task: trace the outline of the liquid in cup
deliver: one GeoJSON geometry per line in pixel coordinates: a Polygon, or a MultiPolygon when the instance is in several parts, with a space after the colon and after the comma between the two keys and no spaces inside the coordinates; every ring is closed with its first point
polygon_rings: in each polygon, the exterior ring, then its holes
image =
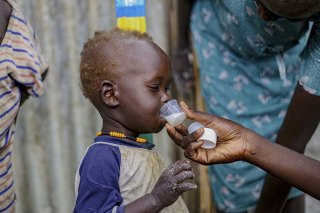
{"type": "Polygon", "coordinates": [[[174,127],[179,125],[180,124],[185,120],[186,116],[187,115],[183,112],[178,112],[180,113],[174,113],[170,115],[164,117],[169,124],[174,127]]]}
{"type": "Polygon", "coordinates": [[[164,117],[169,124],[174,127],[182,123],[186,118],[186,114],[183,112],[181,110],[176,99],[172,99],[163,105],[160,109],[160,116],[164,117]]]}

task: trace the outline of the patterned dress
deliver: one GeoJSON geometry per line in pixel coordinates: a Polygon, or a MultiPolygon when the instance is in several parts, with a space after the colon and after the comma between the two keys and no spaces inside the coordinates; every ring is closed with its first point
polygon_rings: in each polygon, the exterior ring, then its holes
{"type": "MultiPolygon", "coordinates": [[[[264,21],[259,16],[253,0],[199,0],[194,4],[191,20],[191,29],[194,47],[199,67],[201,87],[202,94],[205,100],[208,112],[231,119],[257,132],[270,140],[274,141],[285,116],[287,108],[294,90],[298,81],[307,92],[316,95],[320,95],[320,18],[316,19],[311,23],[305,21],[297,22],[291,22],[285,19],[280,19],[276,21],[264,21]]],[[[265,171],[245,162],[237,162],[229,164],[209,166],[209,173],[211,186],[218,209],[230,212],[237,212],[246,211],[254,208],[258,200],[265,175],[265,171]]],[[[290,198],[302,193],[294,189],[290,194],[290,198]]]]}
{"type": "Polygon", "coordinates": [[[40,96],[43,92],[43,86],[41,74],[49,67],[42,57],[38,41],[27,19],[16,4],[11,0],[6,0],[12,6],[12,12],[4,38],[0,46],[0,212],[14,212],[14,204],[16,196],[14,192],[14,188],[12,159],[12,145],[14,137],[16,117],[20,106],[21,91],[21,87],[25,87],[29,94],[36,97],[40,96]]]}

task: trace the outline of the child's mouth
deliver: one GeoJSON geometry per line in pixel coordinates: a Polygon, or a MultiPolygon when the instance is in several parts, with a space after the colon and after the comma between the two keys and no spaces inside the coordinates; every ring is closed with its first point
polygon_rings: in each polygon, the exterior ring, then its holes
{"type": "Polygon", "coordinates": [[[166,126],[165,125],[167,122],[164,117],[160,117],[160,122],[162,126],[166,126]]]}

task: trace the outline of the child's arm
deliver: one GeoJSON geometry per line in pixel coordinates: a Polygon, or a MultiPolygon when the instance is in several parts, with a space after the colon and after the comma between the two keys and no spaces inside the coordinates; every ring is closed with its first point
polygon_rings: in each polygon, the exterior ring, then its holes
{"type": "Polygon", "coordinates": [[[125,213],[134,213],[138,212],[145,213],[153,213],[158,212],[164,208],[173,204],[183,192],[198,188],[195,183],[188,182],[186,181],[194,178],[194,174],[191,170],[191,166],[188,161],[184,160],[180,160],[172,164],[162,173],[157,182],[151,193],[139,198],[125,206],[125,213]]]}
{"type": "Polygon", "coordinates": [[[167,131],[171,138],[180,146],[185,149],[185,156],[190,159],[205,165],[235,162],[233,161],[243,160],[256,165],[270,173],[278,177],[304,191],[314,197],[320,200],[320,162],[305,156],[282,146],[268,141],[261,136],[248,129],[229,120],[202,112],[194,111],[188,108],[185,104],[180,104],[183,110],[191,120],[195,120],[216,131],[218,136],[218,140],[217,147],[213,149],[206,149],[200,148],[202,142],[195,142],[203,132],[203,128],[192,135],[187,134],[186,128],[181,126],[176,128],[167,125],[167,131]]]}
{"type": "MultiPolygon", "coordinates": [[[[74,213],[86,213],[91,211],[104,212],[144,212],[149,213],[158,212],[165,207],[174,203],[183,192],[196,188],[196,184],[186,182],[193,179],[194,177],[191,166],[187,160],[181,160],[172,164],[165,170],[164,170],[151,192],[129,203],[123,205],[123,199],[120,190],[119,182],[121,162],[121,154],[118,147],[101,144],[95,144],[89,148],[81,164],[79,171],[80,183],[76,185],[77,195],[76,204],[74,209],[74,213]]],[[[151,184],[142,179],[140,185],[151,184]]]]}

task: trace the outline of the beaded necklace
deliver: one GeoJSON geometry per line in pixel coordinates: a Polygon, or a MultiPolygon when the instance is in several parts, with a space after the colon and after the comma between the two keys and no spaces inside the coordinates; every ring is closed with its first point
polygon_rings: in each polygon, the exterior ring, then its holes
{"type": "Polygon", "coordinates": [[[128,136],[123,133],[111,131],[112,132],[104,132],[101,131],[97,132],[96,136],[107,135],[113,137],[120,138],[124,138],[132,140],[136,142],[142,143],[146,143],[147,141],[147,140],[143,138],[137,137],[128,136]]]}

